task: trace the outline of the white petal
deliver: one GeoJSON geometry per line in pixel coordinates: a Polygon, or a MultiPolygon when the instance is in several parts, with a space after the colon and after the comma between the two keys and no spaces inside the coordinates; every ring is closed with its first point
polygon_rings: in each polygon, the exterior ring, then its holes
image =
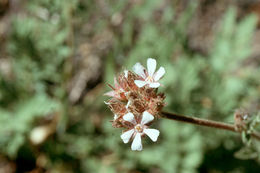
{"type": "Polygon", "coordinates": [[[124,143],[128,143],[134,132],[134,129],[130,129],[132,130],[129,130],[125,132],[121,135],[121,139],[122,139],[124,143]]]}
{"type": "Polygon", "coordinates": [[[139,133],[137,133],[132,143],[131,148],[132,150],[136,150],[141,151],[142,149],[141,134],[139,133]]]}
{"type": "Polygon", "coordinates": [[[144,113],[143,111],[141,123],[142,125],[146,124],[150,122],[154,119],[154,116],[148,112],[146,110],[144,113]]]}
{"type": "Polygon", "coordinates": [[[146,77],[145,73],[145,69],[140,63],[136,63],[133,67],[133,71],[138,75],[141,76],[144,80],[146,77]]]}
{"type": "Polygon", "coordinates": [[[116,93],[113,89],[112,91],[106,92],[104,95],[106,96],[115,97],[116,93]]]}
{"type": "Polygon", "coordinates": [[[147,82],[140,80],[135,80],[134,83],[140,88],[147,84],[147,82]]]}
{"type": "Polygon", "coordinates": [[[115,121],[118,117],[118,115],[114,114],[114,119],[115,121]]]}
{"type": "Polygon", "coordinates": [[[128,78],[128,70],[124,70],[124,77],[127,78],[128,78]]]}
{"type": "Polygon", "coordinates": [[[154,81],[158,81],[161,77],[162,79],[162,77],[165,73],[165,69],[162,67],[160,67],[158,71],[154,74],[154,81]]]}
{"type": "Polygon", "coordinates": [[[148,136],[149,136],[152,141],[155,142],[156,142],[160,133],[159,130],[155,129],[144,129],[144,133],[148,136]]]}
{"type": "Polygon", "coordinates": [[[154,83],[150,83],[149,86],[151,88],[158,88],[160,85],[160,83],[156,82],[152,82],[154,83]]]}
{"type": "Polygon", "coordinates": [[[148,58],[147,61],[147,68],[149,76],[153,76],[154,73],[156,68],[156,60],[151,58],[148,58]]]}
{"type": "Polygon", "coordinates": [[[123,118],[124,120],[132,123],[132,124],[136,124],[136,121],[133,114],[132,113],[128,113],[124,115],[123,118]]]}
{"type": "Polygon", "coordinates": [[[127,102],[126,108],[127,110],[131,102],[130,100],[127,102]]]}

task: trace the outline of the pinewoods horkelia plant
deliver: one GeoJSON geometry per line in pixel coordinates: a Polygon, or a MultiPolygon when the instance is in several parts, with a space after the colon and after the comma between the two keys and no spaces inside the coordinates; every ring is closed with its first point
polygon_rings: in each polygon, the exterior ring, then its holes
{"type": "Polygon", "coordinates": [[[156,60],[148,57],[147,62],[147,70],[140,63],[136,63],[133,67],[133,72],[126,70],[115,78],[114,79],[114,87],[110,85],[108,86],[113,90],[104,94],[111,97],[106,103],[114,114],[114,118],[112,121],[112,126],[116,128],[124,128],[121,138],[125,144],[132,140],[131,149],[139,151],[143,149],[142,142],[142,137],[148,136],[153,142],[156,142],[160,133],[159,130],[151,128],[150,127],[154,121],[161,117],[174,120],[198,125],[211,127],[236,132],[243,134],[242,136],[251,137],[260,140],[260,133],[254,130],[256,125],[260,123],[260,114],[253,120],[249,118],[248,114],[241,111],[240,110],[235,112],[234,120],[235,120],[234,124],[230,124],[221,122],[204,119],[190,116],[180,115],[173,113],[163,112],[162,109],[165,105],[164,101],[165,97],[163,93],[158,93],[158,87],[162,85],[159,81],[165,73],[165,69],[161,66],[157,72],[156,69],[156,60]]]}
{"type": "Polygon", "coordinates": [[[133,68],[134,72],[125,70],[122,74],[119,74],[117,78],[114,79],[114,87],[109,85],[113,90],[104,94],[113,98],[105,102],[109,107],[114,114],[114,118],[112,121],[112,126],[116,128],[125,128],[121,136],[124,143],[127,143],[131,140],[133,140],[131,147],[132,150],[142,150],[142,145],[141,138],[147,135],[152,141],[156,142],[158,138],[160,132],[156,129],[149,128],[155,120],[159,118],[159,114],[165,104],[163,102],[165,98],[164,94],[156,92],[159,90],[157,88],[162,85],[158,81],[165,73],[165,69],[161,66],[156,73],[156,60],[148,57],[147,62],[147,71],[140,63],[136,63],[133,68]]]}

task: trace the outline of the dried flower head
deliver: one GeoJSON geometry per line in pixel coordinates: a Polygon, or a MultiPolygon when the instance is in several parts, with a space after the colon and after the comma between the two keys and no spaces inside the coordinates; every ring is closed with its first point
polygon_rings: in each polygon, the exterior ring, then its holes
{"type": "Polygon", "coordinates": [[[242,109],[237,109],[234,114],[234,121],[235,119],[234,123],[236,131],[241,132],[247,130],[250,118],[249,114],[246,110],[242,109]]]}
{"type": "Polygon", "coordinates": [[[152,141],[156,142],[159,135],[159,130],[154,129],[150,129],[149,126],[153,123],[155,119],[159,118],[159,114],[164,106],[164,101],[165,97],[163,93],[157,93],[158,89],[157,89],[161,84],[157,81],[164,75],[165,71],[163,67],[162,67],[155,73],[156,65],[156,60],[149,58],[147,61],[147,70],[139,63],[135,64],[134,68],[134,72],[126,70],[116,78],[114,80],[115,86],[108,85],[113,90],[104,94],[113,98],[105,102],[109,107],[114,114],[114,118],[112,121],[112,126],[116,128],[126,128],[121,137],[124,143],[128,143],[131,140],[133,140],[132,144],[131,149],[140,151],[142,148],[141,138],[146,135],[151,138],[152,141]]]}

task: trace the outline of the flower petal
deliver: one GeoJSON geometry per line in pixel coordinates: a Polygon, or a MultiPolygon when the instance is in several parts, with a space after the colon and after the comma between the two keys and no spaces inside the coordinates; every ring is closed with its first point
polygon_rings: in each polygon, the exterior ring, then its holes
{"type": "Polygon", "coordinates": [[[165,73],[165,69],[162,67],[160,67],[158,71],[154,74],[154,81],[158,81],[161,77],[162,79],[162,77],[165,73]]]}
{"type": "Polygon", "coordinates": [[[149,76],[153,76],[154,73],[156,68],[156,60],[151,58],[148,58],[147,61],[147,68],[149,76]]]}
{"type": "Polygon", "coordinates": [[[145,69],[139,62],[137,63],[133,66],[133,70],[136,74],[140,76],[144,79],[146,78],[145,71],[145,69]]]}
{"type": "Polygon", "coordinates": [[[118,117],[118,115],[116,114],[114,114],[114,119],[115,121],[118,117]]]}
{"type": "Polygon", "coordinates": [[[130,129],[132,130],[129,130],[125,132],[120,136],[124,143],[128,143],[134,132],[134,129],[130,129]]]}
{"type": "Polygon", "coordinates": [[[132,150],[136,150],[141,151],[142,149],[141,134],[139,133],[138,132],[135,136],[133,141],[131,147],[132,150]]]}
{"type": "Polygon", "coordinates": [[[130,104],[131,104],[131,100],[130,99],[127,103],[126,108],[127,110],[130,104]]]}
{"type": "Polygon", "coordinates": [[[159,130],[155,129],[144,129],[144,131],[143,131],[146,135],[150,137],[150,139],[154,142],[156,142],[160,133],[159,130]]]}
{"type": "Polygon", "coordinates": [[[124,77],[127,78],[128,78],[128,70],[124,70],[124,77]]]}
{"type": "Polygon", "coordinates": [[[140,80],[135,80],[134,83],[140,88],[147,84],[147,82],[140,80]]]}
{"type": "Polygon", "coordinates": [[[132,113],[128,113],[124,115],[123,118],[124,120],[132,123],[132,124],[136,124],[136,121],[134,115],[132,113]]]}
{"type": "Polygon", "coordinates": [[[156,82],[152,82],[154,83],[150,83],[149,86],[151,88],[158,88],[160,85],[160,83],[156,82]]]}
{"type": "Polygon", "coordinates": [[[107,96],[114,97],[116,96],[116,93],[113,89],[112,91],[107,92],[103,95],[107,96]]]}
{"type": "Polygon", "coordinates": [[[148,112],[146,110],[144,113],[143,111],[141,123],[142,125],[146,124],[150,122],[154,119],[154,116],[148,112]]]}
{"type": "Polygon", "coordinates": [[[117,81],[115,76],[114,79],[114,84],[116,89],[119,89],[120,87],[120,86],[117,81]]]}

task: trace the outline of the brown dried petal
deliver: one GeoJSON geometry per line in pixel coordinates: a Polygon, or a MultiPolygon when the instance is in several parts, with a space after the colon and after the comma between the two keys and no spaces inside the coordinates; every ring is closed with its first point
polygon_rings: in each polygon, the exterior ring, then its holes
{"type": "Polygon", "coordinates": [[[111,99],[107,102],[109,103],[107,103],[112,112],[118,116],[121,116],[127,113],[127,111],[125,107],[125,104],[122,102],[114,98],[111,99]]]}

